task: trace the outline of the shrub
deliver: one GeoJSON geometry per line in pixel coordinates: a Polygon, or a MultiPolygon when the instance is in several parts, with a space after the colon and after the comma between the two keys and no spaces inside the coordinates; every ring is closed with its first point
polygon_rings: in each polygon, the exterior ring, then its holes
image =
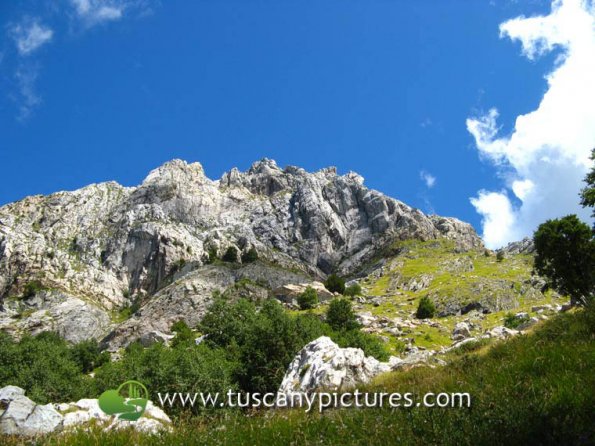
{"type": "Polygon", "coordinates": [[[345,280],[341,278],[337,275],[333,273],[333,274],[329,275],[325,282],[325,286],[329,291],[338,293],[343,294],[345,290],[345,280]]]}
{"type": "Polygon", "coordinates": [[[363,332],[357,329],[337,331],[331,335],[332,340],[341,347],[350,347],[359,348],[363,350],[366,356],[372,356],[381,361],[387,361],[390,356],[382,341],[377,337],[371,334],[363,332]]]}
{"type": "Polygon", "coordinates": [[[37,294],[37,293],[46,289],[41,282],[41,281],[38,280],[34,280],[29,282],[24,286],[23,295],[21,296],[25,299],[33,296],[37,294]]]}
{"type": "Polygon", "coordinates": [[[172,341],[172,346],[174,347],[178,345],[186,343],[189,341],[193,341],[195,337],[193,331],[189,327],[184,320],[179,320],[172,325],[171,330],[176,335],[172,341]]]}
{"type": "MultiPolygon", "coordinates": [[[[26,335],[19,342],[15,342],[9,335],[0,332],[0,356],[1,360],[0,375],[0,388],[9,385],[15,385],[24,389],[28,397],[37,403],[44,404],[51,402],[66,402],[94,396],[95,392],[92,379],[84,374],[81,364],[85,364],[86,359],[81,360],[81,355],[74,354],[67,342],[54,333],[45,332],[33,337],[26,335]]],[[[79,351],[87,348],[83,346],[79,351]]]]}
{"type": "Polygon", "coordinates": [[[330,304],[326,314],[326,321],[333,330],[351,330],[359,327],[359,324],[357,323],[356,316],[353,310],[351,302],[346,299],[333,299],[330,304]]]}
{"type": "Polygon", "coordinates": [[[346,288],[344,292],[344,295],[353,297],[362,294],[362,290],[361,286],[357,283],[346,288]]]}
{"type": "Polygon", "coordinates": [[[255,248],[251,247],[247,252],[243,253],[241,259],[243,264],[244,263],[250,263],[254,262],[258,260],[258,254],[255,248]]]}
{"type": "Polygon", "coordinates": [[[300,294],[297,301],[300,309],[304,310],[314,308],[319,301],[317,293],[313,287],[308,286],[304,292],[300,294]]]}
{"type": "Polygon", "coordinates": [[[417,318],[422,319],[430,318],[434,317],[436,310],[435,306],[431,299],[427,296],[425,296],[420,299],[417,310],[416,315],[417,318]]]}
{"type": "Polygon", "coordinates": [[[498,250],[500,251],[497,251],[496,258],[497,262],[502,262],[504,260],[505,256],[503,251],[502,250],[498,250]]]}
{"type": "Polygon", "coordinates": [[[504,326],[510,329],[515,329],[521,325],[529,320],[529,317],[518,317],[511,313],[508,313],[505,317],[504,322],[504,326]]]}
{"type": "MultiPolygon", "coordinates": [[[[111,362],[96,371],[96,383],[99,393],[131,379],[138,380],[146,386],[153,401],[158,402],[158,393],[171,395],[175,392],[188,392],[193,393],[197,391],[214,393],[218,392],[222,394],[229,389],[238,390],[233,377],[235,373],[236,364],[223,349],[209,347],[203,344],[185,346],[188,348],[168,348],[159,342],[147,349],[143,349],[139,344],[131,344],[126,350],[121,361],[111,362]]],[[[169,414],[190,410],[196,414],[205,410],[199,403],[192,407],[183,408],[179,404],[167,409],[169,414]]]]}
{"type": "Polygon", "coordinates": [[[217,251],[214,247],[210,247],[208,251],[208,259],[206,263],[208,264],[212,264],[216,262],[218,260],[217,251]]]}
{"type": "Polygon", "coordinates": [[[71,349],[71,356],[85,374],[92,372],[94,369],[103,365],[110,361],[110,356],[107,351],[101,352],[99,345],[96,340],[92,339],[93,340],[86,340],[74,345],[71,349]]]}
{"type": "Polygon", "coordinates": [[[222,258],[223,261],[231,263],[236,263],[238,260],[239,254],[238,250],[235,246],[231,246],[229,247],[228,247],[225,253],[222,258]]]}

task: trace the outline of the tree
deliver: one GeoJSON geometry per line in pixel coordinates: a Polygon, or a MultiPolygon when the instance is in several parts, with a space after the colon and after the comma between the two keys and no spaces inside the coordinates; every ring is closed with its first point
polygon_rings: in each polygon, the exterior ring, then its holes
{"type": "Polygon", "coordinates": [[[225,253],[222,258],[223,261],[231,263],[236,263],[238,260],[238,254],[239,254],[238,250],[235,246],[231,245],[233,246],[228,247],[225,253]]]}
{"type": "Polygon", "coordinates": [[[593,299],[595,284],[595,234],[588,225],[580,221],[576,215],[569,215],[560,219],[549,220],[539,226],[533,237],[536,251],[535,264],[535,269],[539,274],[548,278],[555,289],[562,294],[570,296],[572,304],[585,304],[593,299]]]}
{"type": "Polygon", "coordinates": [[[425,319],[434,317],[436,310],[435,306],[431,299],[427,295],[421,298],[417,308],[416,317],[420,319],[425,319]]]}
{"type": "Polygon", "coordinates": [[[362,294],[362,290],[361,286],[357,283],[355,283],[345,289],[344,294],[346,296],[351,296],[351,297],[362,294]]]}
{"type": "Polygon", "coordinates": [[[351,302],[349,300],[341,298],[342,299],[333,299],[330,304],[326,314],[326,322],[335,330],[349,330],[358,328],[359,324],[357,323],[356,316],[353,310],[351,302]]]}
{"type": "Polygon", "coordinates": [[[110,356],[107,351],[101,352],[99,345],[96,340],[92,339],[93,340],[86,340],[72,346],[71,351],[72,358],[78,363],[82,370],[82,372],[86,374],[91,372],[96,368],[110,361],[110,356]]]}
{"type": "Polygon", "coordinates": [[[246,252],[241,256],[242,263],[250,263],[254,262],[259,259],[258,258],[258,254],[255,248],[253,247],[246,252]]]}
{"type": "Polygon", "coordinates": [[[315,289],[310,286],[308,286],[305,291],[298,296],[298,303],[299,307],[303,310],[314,308],[319,301],[317,293],[315,289]]]}
{"type": "Polygon", "coordinates": [[[188,342],[189,341],[193,341],[195,337],[193,332],[184,320],[180,319],[172,325],[171,330],[176,335],[172,341],[172,346],[174,347],[188,342]]]}
{"type": "MultiPolygon", "coordinates": [[[[590,207],[593,209],[592,216],[595,217],[595,165],[585,178],[586,185],[581,191],[580,195],[581,199],[581,203],[583,207],[590,207]]],[[[595,147],[591,153],[590,159],[595,162],[595,147]]]]}
{"type": "Polygon", "coordinates": [[[341,278],[337,275],[333,273],[333,274],[329,275],[325,282],[325,286],[329,291],[338,293],[343,294],[345,290],[345,280],[341,278]]]}
{"type": "Polygon", "coordinates": [[[503,251],[502,250],[498,250],[500,251],[497,251],[496,259],[498,262],[502,262],[504,260],[505,256],[503,251]]]}

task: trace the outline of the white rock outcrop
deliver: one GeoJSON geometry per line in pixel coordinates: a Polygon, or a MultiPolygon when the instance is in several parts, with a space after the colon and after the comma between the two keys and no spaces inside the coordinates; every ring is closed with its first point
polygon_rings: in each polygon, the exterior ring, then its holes
{"type": "Polygon", "coordinates": [[[372,357],[366,357],[362,349],[356,348],[341,348],[328,337],[323,336],[307,344],[296,356],[289,366],[278,391],[288,395],[296,393],[309,393],[323,389],[330,390],[348,389],[367,382],[382,373],[427,362],[434,352],[426,351],[415,352],[402,359],[393,356],[386,362],[381,362],[372,357]]]}
{"type": "Polygon", "coordinates": [[[25,396],[25,391],[17,386],[6,386],[0,390],[0,434],[27,436],[35,436],[74,428],[92,423],[98,423],[104,430],[110,430],[130,427],[143,432],[153,433],[170,428],[171,421],[165,412],[148,400],[143,416],[136,421],[125,421],[105,414],[100,408],[96,399],[82,399],[76,402],[40,405],[25,396]]]}

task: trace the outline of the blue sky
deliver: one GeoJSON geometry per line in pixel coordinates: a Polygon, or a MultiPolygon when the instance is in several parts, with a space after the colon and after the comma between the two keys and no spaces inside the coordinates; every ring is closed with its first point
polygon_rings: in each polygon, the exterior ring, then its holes
{"type": "MultiPolygon", "coordinates": [[[[497,107],[499,133],[514,136],[517,117],[537,109],[549,89],[545,76],[558,66],[565,45],[553,45],[537,57],[528,58],[526,42],[500,36],[500,24],[519,16],[549,15],[553,8],[549,1],[399,1],[305,0],[235,1],[65,0],[4,2],[0,6],[1,43],[0,48],[0,205],[34,194],[76,189],[90,183],[113,180],[128,186],[139,184],[150,170],[173,158],[202,162],[208,176],[215,179],[235,165],[242,170],[261,157],[275,158],[279,165],[298,165],[312,171],[334,164],[341,174],[353,169],[365,177],[367,185],[421,209],[470,221],[480,232],[507,215],[492,215],[471,199],[483,190],[506,196],[512,211],[520,211],[523,204],[514,190],[511,169],[521,181],[528,177],[510,157],[499,161],[470,127],[468,119],[486,120],[492,107],[497,107]]],[[[494,245],[527,232],[529,227],[500,236],[494,245]]]]}

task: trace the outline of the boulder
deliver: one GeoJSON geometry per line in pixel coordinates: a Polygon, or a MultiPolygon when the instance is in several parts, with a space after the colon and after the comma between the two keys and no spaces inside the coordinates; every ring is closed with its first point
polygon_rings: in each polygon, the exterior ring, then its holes
{"type": "Polygon", "coordinates": [[[314,281],[309,283],[287,284],[281,286],[273,290],[273,295],[278,299],[285,303],[297,305],[297,299],[308,287],[312,287],[317,293],[319,301],[324,302],[332,299],[335,295],[331,292],[327,290],[325,286],[320,282],[314,281]]]}
{"type": "Polygon", "coordinates": [[[452,339],[456,341],[459,341],[470,337],[471,335],[470,327],[468,323],[464,322],[460,322],[455,325],[455,326],[452,333],[452,339]]]}
{"type": "Polygon", "coordinates": [[[507,328],[508,327],[501,326],[497,326],[492,329],[486,333],[487,338],[488,337],[502,339],[506,339],[515,336],[519,334],[519,331],[507,328]]]}
{"type": "Polygon", "coordinates": [[[0,433],[10,435],[15,435],[32,436],[49,433],[61,429],[63,418],[54,408],[52,404],[42,405],[37,405],[24,394],[24,390],[14,386],[8,386],[0,390],[0,404],[4,409],[0,416],[0,433]]]}
{"type": "Polygon", "coordinates": [[[97,399],[82,399],[77,402],[41,405],[37,404],[25,396],[25,390],[15,386],[6,386],[0,390],[0,434],[24,436],[35,436],[87,425],[99,423],[105,430],[119,429],[125,427],[131,427],[139,431],[153,433],[170,428],[171,421],[165,412],[148,400],[144,415],[138,420],[133,422],[122,420],[105,414],[100,408],[97,399]]]}
{"type": "MultiPolygon", "coordinates": [[[[295,393],[309,393],[321,389],[330,389],[334,390],[351,388],[359,384],[368,382],[374,377],[381,373],[389,371],[393,368],[393,364],[380,362],[374,358],[365,356],[363,350],[356,348],[341,348],[328,337],[324,336],[309,343],[301,350],[290,364],[279,389],[280,393],[288,394],[295,393]]],[[[394,364],[400,361],[394,359],[394,364]]]]}

